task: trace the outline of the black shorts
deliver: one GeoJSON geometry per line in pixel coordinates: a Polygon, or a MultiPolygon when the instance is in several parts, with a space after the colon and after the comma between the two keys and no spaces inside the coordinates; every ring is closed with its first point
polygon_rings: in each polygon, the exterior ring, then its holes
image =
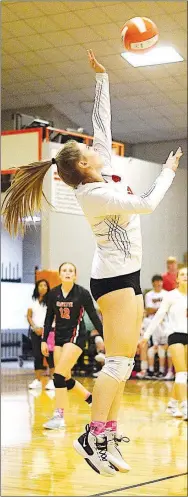
{"type": "Polygon", "coordinates": [[[154,345],[152,336],[151,336],[148,341],[148,348],[155,346],[154,345]]]}
{"type": "Polygon", "coordinates": [[[129,274],[123,275],[121,275],[116,277],[97,279],[91,278],[90,283],[90,287],[92,295],[96,302],[100,297],[101,297],[106,294],[120,289],[129,288],[133,288],[136,296],[137,295],[143,294],[142,293],[140,285],[140,270],[129,274]]]}
{"type": "MultiPolygon", "coordinates": [[[[42,355],[41,348],[41,336],[38,336],[35,332],[31,331],[31,335],[32,349],[33,353],[35,370],[42,370],[43,368],[43,364],[44,356],[42,355]]],[[[47,357],[46,358],[49,368],[52,369],[54,368],[53,353],[54,352],[49,352],[49,356],[47,357]]]]}
{"type": "Polygon", "coordinates": [[[57,340],[55,342],[55,346],[59,346],[62,347],[66,344],[64,343],[73,343],[73,344],[78,346],[83,351],[85,347],[86,343],[86,335],[78,335],[78,337],[74,340],[65,340],[67,341],[57,340]]]}
{"type": "Polygon", "coordinates": [[[188,345],[188,335],[187,333],[183,333],[175,332],[173,334],[169,335],[168,340],[168,346],[179,343],[184,345],[188,345]]]}

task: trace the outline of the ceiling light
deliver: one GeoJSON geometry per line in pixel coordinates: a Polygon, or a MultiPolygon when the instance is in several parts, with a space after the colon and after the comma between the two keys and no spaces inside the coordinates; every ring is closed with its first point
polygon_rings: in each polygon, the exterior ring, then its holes
{"type": "Polygon", "coordinates": [[[138,54],[129,52],[125,52],[121,53],[121,56],[134,67],[139,67],[162,64],[178,62],[185,60],[183,58],[173,47],[169,46],[164,47],[160,46],[162,47],[157,47],[150,50],[150,51],[143,54],[138,54]]]}

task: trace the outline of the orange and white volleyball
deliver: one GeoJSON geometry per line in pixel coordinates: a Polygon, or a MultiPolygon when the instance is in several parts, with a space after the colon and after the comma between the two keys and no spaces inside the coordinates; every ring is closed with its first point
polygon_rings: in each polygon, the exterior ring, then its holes
{"type": "Polygon", "coordinates": [[[137,53],[142,53],[146,52],[150,50],[155,46],[158,41],[159,35],[158,29],[153,21],[146,17],[136,17],[127,21],[124,25],[121,31],[122,41],[126,50],[130,52],[137,53]]]}

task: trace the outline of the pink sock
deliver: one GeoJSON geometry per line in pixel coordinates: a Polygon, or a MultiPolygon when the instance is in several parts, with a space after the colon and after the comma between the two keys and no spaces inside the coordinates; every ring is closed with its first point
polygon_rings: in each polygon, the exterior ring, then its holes
{"type": "Polygon", "coordinates": [[[91,434],[92,434],[96,436],[100,435],[105,433],[105,428],[106,422],[96,421],[92,421],[90,424],[90,430],[91,434]]]}
{"type": "Polygon", "coordinates": [[[107,421],[106,424],[105,429],[107,429],[111,431],[116,432],[117,430],[117,421],[111,420],[112,421],[107,421]]]}
{"type": "Polygon", "coordinates": [[[64,409],[62,408],[58,408],[56,409],[55,410],[55,414],[63,418],[64,416],[64,409]]]}

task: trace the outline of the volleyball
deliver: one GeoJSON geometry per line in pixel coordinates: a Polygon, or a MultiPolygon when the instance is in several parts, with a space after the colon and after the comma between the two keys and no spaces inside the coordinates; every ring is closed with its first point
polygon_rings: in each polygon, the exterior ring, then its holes
{"type": "Polygon", "coordinates": [[[158,41],[159,35],[158,29],[153,21],[146,17],[134,17],[126,22],[123,27],[121,31],[121,35],[123,44],[126,50],[130,52],[137,53],[142,53],[146,52],[150,50],[155,46],[158,41]]]}

